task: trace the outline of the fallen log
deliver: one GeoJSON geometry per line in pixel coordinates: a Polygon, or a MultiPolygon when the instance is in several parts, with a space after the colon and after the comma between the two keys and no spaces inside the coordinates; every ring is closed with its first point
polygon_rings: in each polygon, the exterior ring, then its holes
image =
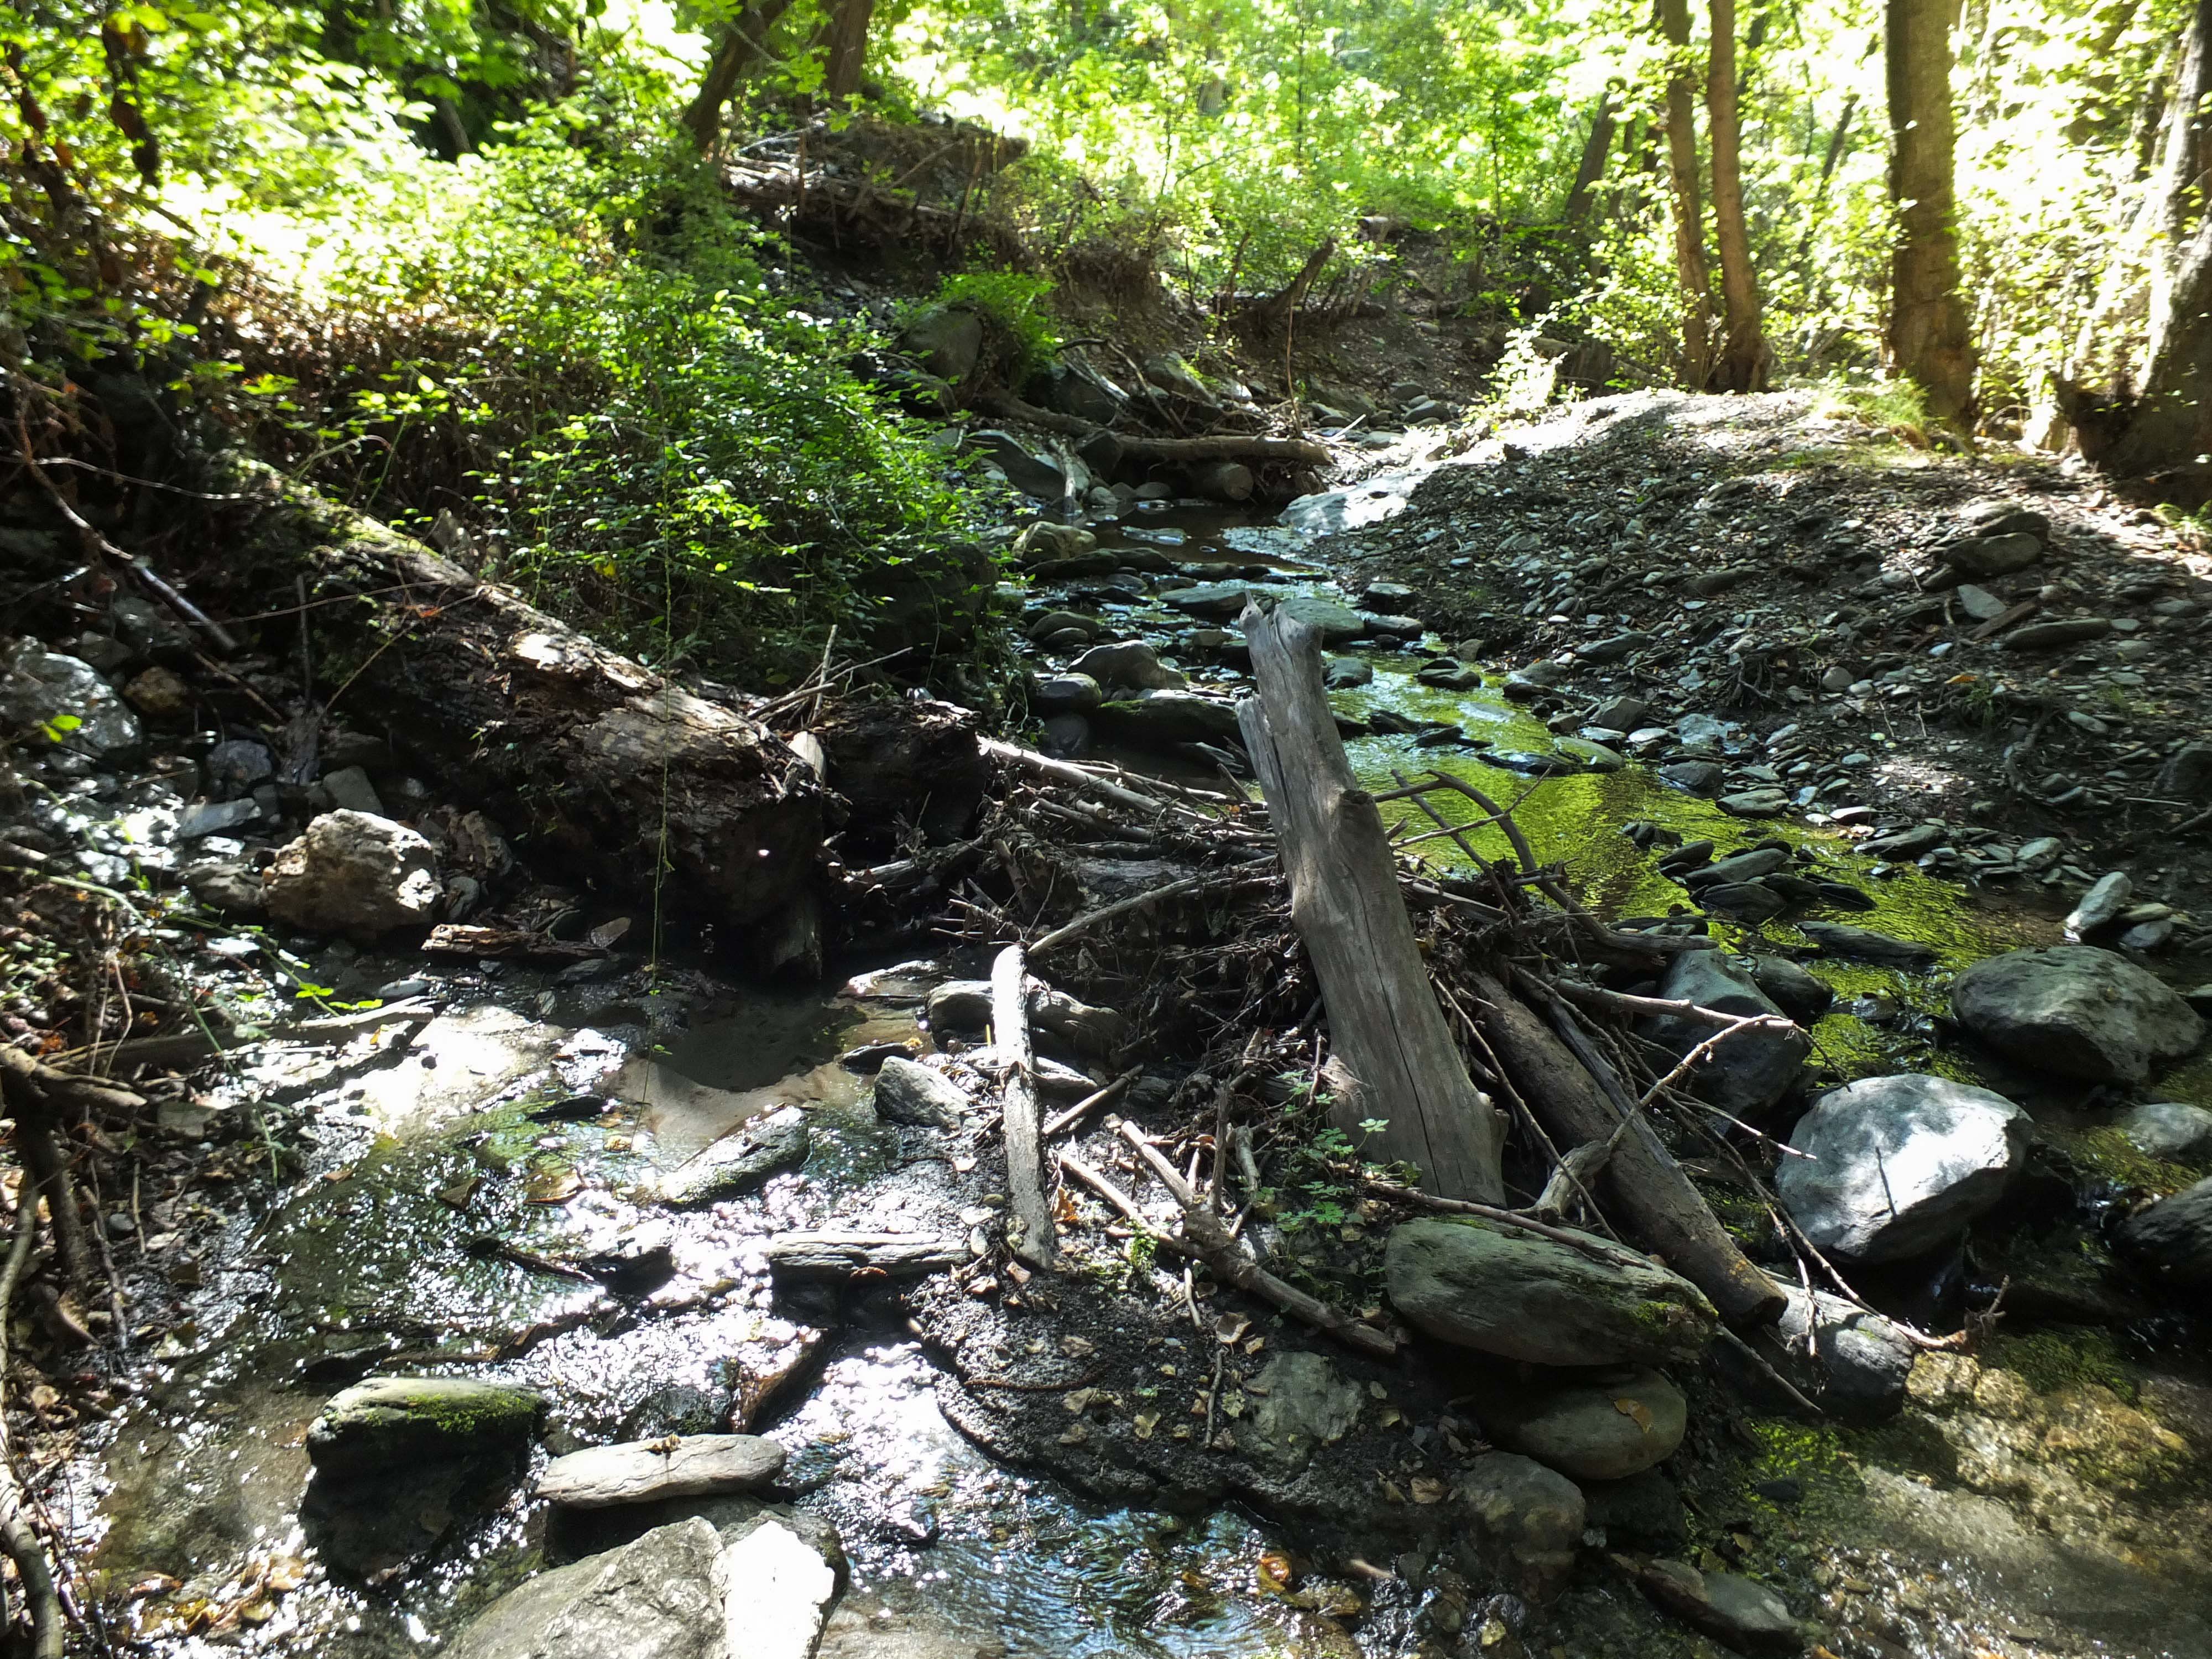
{"type": "Polygon", "coordinates": [[[1522,1096],[1556,1140],[1576,1148],[1594,1141],[1613,1146],[1599,1182],[1601,1194],[1627,1232],[1703,1291],[1725,1320],[1735,1324],[1769,1322],[1780,1314],[1786,1300],[1774,1281],[1743,1255],[1648,1122],[1639,1114],[1618,1143],[1613,1139],[1625,1117],[1588,1071],[1542,1020],[1487,972],[1472,971],[1466,981],[1483,1004],[1474,1016],[1522,1096]]]}
{"type": "Polygon", "coordinates": [[[736,930],[761,971],[780,968],[767,946],[785,912],[812,899],[811,873],[824,829],[824,793],[811,767],[769,730],[730,708],[703,700],[378,522],[323,499],[254,462],[228,460],[228,478],[247,501],[231,553],[199,585],[210,605],[226,581],[234,612],[264,611],[265,594],[308,584],[307,610],[247,627],[268,630],[266,649],[290,657],[303,626],[313,635],[320,718],[379,730],[418,769],[445,779],[538,856],[598,890],[649,902],[659,890],[681,894],[691,918],[736,930]]]}
{"type": "Polygon", "coordinates": [[[1241,621],[1250,646],[1260,695],[1239,704],[1240,726],[1270,810],[1291,894],[1291,915],[1321,982],[1334,1056],[1358,1083],[1352,1099],[1338,1098],[1331,1120],[1354,1135],[1362,1119],[1384,1119],[1386,1128],[1365,1141],[1362,1152],[1376,1160],[1414,1164],[1426,1190],[1497,1205],[1504,1200],[1501,1159],[1506,1121],[1470,1078],[1437,1000],[1399,889],[1396,866],[1380,812],[1352,773],[1322,684],[1318,634],[1293,617],[1249,605],[1241,621]]]}
{"type": "Polygon", "coordinates": [[[1034,1079],[1035,1061],[1029,1024],[1027,965],[1022,946],[1016,945],[1004,948],[994,959],[992,979],[993,1044],[1006,1069],[1003,1101],[1003,1123],[1008,1168],[1009,1243],[1016,1255],[1036,1267],[1050,1268],[1057,1265],[1057,1250],[1051,1210],[1042,1189],[1041,1125],[1034,1079]]]}
{"type": "MultiPolygon", "coordinates": [[[[1220,461],[1281,461],[1309,465],[1327,465],[1334,459],[1326,445],[1315,441],[1257,434],[1218,434],[1193,438],[1164,438],[1114,431],[1110,434],[1127,459],[1192,464],[1220,461]]],[[[1034,406],[1012,396],[998,395],[984,399],[981,406],[993,415],[1069,436],[1087,440],[1108,430],[1093,423],[1034,406]]]]}
{"type": "Polygon", "coordinates": [[[873,1275],[897,1279],[915,1278],[949,1270],[967,1260],[968,1253],[963,1242],[929,1236],[859,1232],[823,1231],[781,1235],[770,1240],[765,1249],[771,1273],[781,1279],[831,1279],[873,1275]]]}

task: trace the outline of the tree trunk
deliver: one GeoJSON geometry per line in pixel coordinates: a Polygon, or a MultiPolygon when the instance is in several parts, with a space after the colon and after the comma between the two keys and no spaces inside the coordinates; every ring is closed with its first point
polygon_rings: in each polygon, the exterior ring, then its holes
{"type": "Polygon", "coordinates": [[[1416,1164],[1425,1188],[1443,1196],[1502,1204],[1504,1119],[1471,1079],[1440,1010],[1398,887],[1395,865],[1380,813],[1350,769],[1322,685],[1318,634],[1293,618],[1248,606],[1241,624],[1250,643],[1259,695],[1239,705],[1240,724],[1279,836],[1279,852],[1291,884],[1292,916],[1323,992],[1333,1054],[1355,1086],[1340,1091],[1331,1118],[1359,1144],[1364,1158],[1416,1164]],[[1370,1118],[1387,1121],[1382,1132],[1364,1138],[1358,1123],[1370,1118]]]}
{"type": "Polygon", "coordinates": [[[1954,129],[1950,87],[1949,0],[1887,0],[1886,27],[1887,101],[1893,144],[1890,191],[1898,221],[1893,258],[1892,311],[1887,339],[1893,371],[1921,388],[1929,416],[1947,425],[1965,426],[1972,414],[1975,360],[1967,309],[1960,292],[1954,183],[1954,129]]]}
{"type": "Polygon", "coordinates": [[[874,0],[837,0],[830,21],[823,89],[830,99],[848,100],[859,91],[863,77],[874,0]]]}
{"type": "Polygon", "coordinates": [[[1601,93],[1592,114],[1590,129],[1586,139],[1578,168],[1562,214],[1563,222],[1571,227],[1581,224],[1588,216],[1596,187],[1604,173],[1618,125],[1610,86],[1601,93]]]}
{"type": "Polygon", "coordinates": [[[1740,123],[1736,86],[1735,0],[1709,0],[1711,39],[1706,98],[1711,134],[1713,209],[1725,314],[1725,337],[1714,371],[1711,389],[1750,392],[1765,389],[1770,355],[1761,328],[1760,307],[1743,208],[1740,165],[1740,123]]]}
{"type": "Polygon", "coordinates": [[[724,109],[741,82],[767,56],[768,34],[787,9],[791,0],[750,0],[744,10],[728,24],[719,40],[701,88],[680,118],[702,155],[713,149],[724,109]]]}
{"type": "MultiPolygon", "coordinates": [[[[1641,1247],[1658,1252],[1672,1269],[1697,1285],[1730,1324],[1770,1322],[1780,1313],[1784,1299],[1770,1278],[1742,1255],[1648,1122],[1640,1118],[1607,1158],[1600,1188],[1606,1203],[1641,1247]]],[[[1468,981],[1483,1004],[1476,1014],[1484,1033],[1528,1105],[1564,1150],[1609,1141],[1622,1117],[1590,1073],[1539,1017],[1495,977],[1480,974],[1468,981]]]]}
{"type": "Polygon", "coordinates": [[[1691,33],[1687,0],[1659,0],[1660,23],[1672,50],[1666,96],[1666,125],[1673,195],[1677,272],[1683,297],[1681,380],[1690,389],[1703,389],[1711,379],[1712,365],[1711,278],[1704,234],[1702,199],[1694,118],[1695,101],[1690,52],[1691,33]]]}
{"type": "Polygon", "coordinates": [[[246,627],[278,658],[297,653],[303,623],[310,633],[320,704],[300,734],[309,759],[325,720],[386,739],[410,768],[445,780],[538,862],[594,890],[648,908],[664,891],[687,923],[714,928],[730,951],[762,973],[786,965],[769,958],[787,918],[815,902],[811,876],[824,828],[824,794],[808,763],[765,727],[721,705],[706,702],[383,526],[297,488],[257,464],[237,462],[221,469],[221,486],[243,496],[234,552],[220,566],[232,612],[252,616],[305,579],[311,608],[246,627]]]}

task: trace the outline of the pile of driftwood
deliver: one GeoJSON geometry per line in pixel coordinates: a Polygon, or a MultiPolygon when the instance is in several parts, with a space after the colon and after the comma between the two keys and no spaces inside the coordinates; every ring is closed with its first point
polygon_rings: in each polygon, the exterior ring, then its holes
{"type": "Polygon", "coordinates": [[[1004,1122],[1022,1257],[1038,1267],[1052,1261],[1055,1182],[1085,1186],[1164,1246],[1366,1352],[1392,1352],[1389,1321],[1333,1308],[1269,1273],[1224,1216],[1224,1193],[1258,1188],[1253,1148],[1284,1127],[1282,1066],[1293,1055],[1327,1094],[1331,1121],[1364,1145],[1344,1175],[1387,1206],[1475,1215],[1581,1247],[1604,1237],[1657,1257],[1702,1290],[1731,1329],[1725,1339],[1805,1410],[1816,1408],[1739,1336],[1773,1322],[1786,1305],[1784,1285],[1747,1255],[1683,1167],[1692,1155],[1749,1195],[1796,1255],[1798,1285],[1859,1300],[1773,1199],[1756,1132],[1696,1097],[1698,1072],[1731,1038],[1775,1023],[1620,988],[1661,977],[1670,957],[1711,941],[1614,929],[1577,902],[1502,805],[1442,773],[1377,795],[1354,779],[1325,698],[1318,639],[1295,619],[1252,608],[1244,617],[1258,687],[1239,714],[1262,800],[1224,774],[1224,788],[1201,788],[994,745],[1008,781],[994,819],[965,848],[954,930],[970,941],[1026,939],[1000,952],[1000,1042],[1012,1044],[1004,1122]],[[1114,1125],[1182,1217],[1172,1233],[1148,1219],[1136,1197],[1071,1150],[1054,1150],[1028,1088],[1019,986],[1031,962],[1084,994],[1132,1012],[1164,1047],[1204,1047],[1208,1059],[1177,1092],[1184,1127],[1162,1134],[1114,1125]],[[1441,875],[1393,843],[1377,805],[1394,797],[1419,804],[1449,842],[1468,867],[1441,875]],[[1686,1048],[1660,1047],[1638,1029],[1661,1018],[1704,1032],[1686,1048]],[[1481,817],[1456,823],[1433,799],[1442,791],[1472,799],[1481,817]],[[1374,1164],[1412,1166],[1407,1182],[1377,1176],[1374,1164]],[[1502,857],[1477,844],[1485,828],[1501,832],[1502,857]]]}

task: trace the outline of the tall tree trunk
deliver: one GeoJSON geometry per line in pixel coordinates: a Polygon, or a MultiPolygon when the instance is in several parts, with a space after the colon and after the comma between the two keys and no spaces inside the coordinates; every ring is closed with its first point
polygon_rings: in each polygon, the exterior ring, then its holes
{"type": "Polygon", "coordinates": [[[1592,114],[1591,125],[1562,216],[1563,222],[1572,228],[1587,219],[1596,186],[1604,174],[1617,127],[1611,87],[1601,91],[1592,114]]]}
{"type": "Polygon", "coordinates": [[[1750,392],[1765,390],[1770,356],[1761,327],[1760,307],[1743,209],[1740,163],[1740,129],[1735,66],[1735,0],[1709,0],[1710,40],[1707,100],[1711,138],[1713,206],[1725,318],[1725,337],[1711,380],[1711,389],[1750,392]]]}
{"type": "Polygon", "coordinates": [[[1890,195],[1897,214],[1888,343],[1893,370],[1921,388],[1929,416],[1948,425],[1963,425],[1971,415],[1975,362],[1967,311],[1960,289],[1954,183],[1954,126],[1951,99],[1950,0],[1886,0],[1887,97],[1893,143],[1890,195]]]}
{"type": "Polygon", "coordinates": [[[725,107],[744,78],[766,58],[768,34],[788,7],[791,0],[749,0],[744,9],[727,25],[719,40],[702,84],[680,119],[702,155],[713,149],[725,107]]]}
{"type": "Polygon", "coordinates": [[[830,26],[823,90],[833,100],[848,99],[859,91],[862,81],[874,0],[836,0],[830,26]]]}
{"type": "Polygon", "coordinates": [[[2195,503],[2212,484],[2212,212],[2206,211],[2204,192],[2212,178],[2212,0],[2197,0],[2185,41],[2155,201],[2159,221],[2150,286],[2150,331],[2144,385],[2126,429],[2103,459],[2107,470],[2126,476],[2175,475],[2167,493],[2195,503]]]}
{"type": "Polygon", "coordinates": [[[1686,0],[1659,0],[1660,24],[1674,52],[1666,94],[1666,125],[1673,194],[1677,271],[1683,298],[1681,379],[1691,389],[1703,389],[1711,379],[1712,365],[1711,279],[1704,235],[1702,199],[1694,120],[1695,99],[1690,58],[1690,19],[1686,0]]]}

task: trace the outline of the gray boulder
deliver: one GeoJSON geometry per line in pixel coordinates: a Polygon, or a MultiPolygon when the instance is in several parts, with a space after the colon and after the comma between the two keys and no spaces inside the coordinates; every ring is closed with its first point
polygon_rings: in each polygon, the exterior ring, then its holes
{"type": "Polygon", "coordinates": [[[1250,594],[1249,586],[1238,580],[1202,583],[1166,592],[1161,596],[1165,605],[1190,615],[1222,619],[1234,618],[1241,614],[1250,594]]]}
{"type": "Polygon", "coordinates": [[[446,1650],[448,1659],[809,1659],[837,1590],[837,1571],[819,1549],[781,1516],[763,1513],[744,1524],[720,1531],[711,1521],[696,1515],[653,1529],[623,1546],[543,1574],[495,1601],[446,1650]]]}
{"type": "Polygon", "coordinates": [[[373,939],[398,927],[428,924],[441,892],[433,848],[422,835],[398,822],[359,811],[341,810],[318,816],[301,837],[279,850],[262,878],[264,905],[275,920],[309,931],[373,939]]]}
{"type": "Polygon", "coordinates": [[[0,646],[0,735],[13,737],[33,749],[57,748],[80,755],[100,756],[137,745],[143,735],[138,719],[90,665],[76,657],[49,652],[37,639],[23,635],[0,646]]]}
{"type": "Polygon", "coordinates": [[[2106,928],[2117,922],[2132,901],[2133,890],[2131,879],[2124,872],[2109,872],[2094,884],[2074,910],[2065,918],[2064,927],[2069,938],[2078,939],[2106,928]]]}
{"type": "Polygon", "coordinates": [[[1295,618],[1316,631],[1325,645],[1339,644],[1359,638],[1369,630],[1368,619],[1344,604],[1317,595],[1294,594],[1279,600],[1276,608],[1280,614],[1295,618]]]}
{"type": "Polygon", "coordinates": [[[2181,1103],[2150,1103],[2136,1106],[2122,1115],[2116,1124],[2123,1134],[2145,1155],[2161,1159],[2192,1163],[2212,1159],[2212,1111],[2181,1103]]]}
{"type": "Polygon", "coordinates": [[[1153,647],[1139,640],[1124,640],[1096,645],[1072,663],[1070,672],[1089,676],[1102,685],[1141,690],[1182,690],[1188,684],[1185,676],[1161,663],[1153,647]]]}
{"type": "Polygon", "coordinates": [[[1686,1363],[1698,1356],[1715,1334],[1717,1315],[1702,1293],[1685,1279],[1589,1234],[1589,1251],[1476,1221],[1425,1218],[1402,1224],[1392,1231],[1386,1250],[1386,1281],[1392,1304],[1413,1327],[1438,1340],[1492,1354],[1553,1365],[1686,1363]]]}
{"type": "Polygon", "coordinates": [[[885,1121],[916,1127],[947,1128],[957,1127],[972,1104],[964,1092],[943,1074],[903,1057],[887,1058],[878,1072],[874,1093],[875,1110],[885,1121]]]}
{"type": "Polygon", "coordinates": [[[1038,677],[1030,691],[1030,706],[1042,717],[1048,719],[1070,714],[1079,715],[1095,709],[1103,698],[1103,690],[1098,681],[1086,672],[1074,672],[1038,677]]]}
{"type": "Polygon", "coordinates": [[[2121,1252],[2159,1278],[2178,1286],[2199,1287],[2212,1284],[2212,1178],[2208,1178],[2177,1194],[2161,1200],[2128,1218],[2115,1231],[2114,1240],[2121,1252]]]}
{"type": "Polygon", "coordinates": [[[811,1150],[811,1136],[804,1110],[793,1105],[722,1137],[659,1178],[660,1200],[677,1206],[706,1204],[742,1194],[763,1183],[775,1174],[803,1164],[811,1150]]]}
{"type": "Polygon", "coordinates": [[[1478,1401],[1477,1409],[1484,1431],[1494,1443],[1578,1480],[1623,1480],[1657,1465],[1678,1449],[1686,1427],[1686,1401],[1680,1389],[1654,1370],[1638,1367],[1575,1380],[1542,1378],[1532,1388],[1478,1401]]]}
{"type": "Polygon", "coordinates": [[[1749,970],[1757,986],[1787,1014],[1802,1024],[1820,1018],[1833,1002],[1835,994],[1827,984],[1802,966],[1784,957],[1759,956],[1751,959],[1749,970]]]}
{"type": "Polygon", "coordinates": [[[1088,472],[1077,462],[1039,447],[1030,447],[1006,431],[985,428],[968,434],[963,447],[982,454],[997,465],[1013,486],[1025,494],[1048,501],[1060,500],[1071,492],[1072,483],[1088,489],[1088,472]]]}
{"type": "Polygon", "coordinates": [[[380,1474],[405,1464],[459,1460],[518,1447],[530,1437],[546,1409],[543,1397],[527,1389],[469,1379],[438,1377],[383,1377],[357,1384],[332,1397],[310,1425],[305,1440],[310,1460],[319,1474],[335,1478],[380,1474]]]}
{"type": "Polygon", "coordinates": [[[1952,989],[1952,1011],[1971,1034],[2017,1065],[2090,1081],[2142,1082],[2158,1062],[2188,1054],[2203,1040],[2206,1023],[2184,1000],[2148,971],[2110,951],[2085,945],[2015,951],[1977,963],[1959,976],[1952,989]]]}
{"type": "Polygon", "coordinates": [[[1331,690],[1349,690],[1370,684],[1375,677],[1370,664],[1358,657],[1340,657],[1329,658],[1325,667],[1323,684],[1331,690]]]}
{"type": "MultiPolygon", "coordinates": [[[[1810,1048],[1810,1038],[1793,1024],[1786,1030],[1755,1028],[1741,1031],[1717,1045],[1692,1074],[1691,1085],[1699,1097],[1739,1116],[1765,1110],[1789,1091],[1810,1048]]],[[[1788,1018],[1760,987],[1751,972],[1722,951],[1700,951],[1682,953],[1673,959],[1661,983],[1661,995],[1735,1016],[1758,1014],[1788,1018]]],[[[1711,1036],[1715,1028],[1709,1023],[1668,1018],[1652,1022],[1652,1037],[1679,1055],[1711,1036]]]]}
{"type": "Polygon", "coordinates": [[[611,1507],[670,1498],[755,1491],[774,1480],[785,1466],[786,1450],[777,1441],[743,1434],[698,1434],[597,1446],[554,1458],[538,1480],[534,1495],[560,1506],[582,1509],[611,1507]]]}
{"type": "Polygon", "coordinates": [[[984,340],[984,328],[981,319],[972,312],[951,307],[933,307],[919,318],[905,330],[902,343],[907,350],[920,359],[929,374],[957,385],[975,368],[984,340]]]}
{"type": "Polygon", "coordinates": [[[1234,703],[1188,690],[1155,690],[1137,697],[1103,702],[1096,714],[1099,725],[1139,743],[1165,744],[1238,738],[1239,727],[1234,703]]]}
{"type": "Polygon", "coordinates": [[[1901,1074],[1860,1080],[1823,1096],[1797,1124],[1789,1145],[1803,1157],[1784,1158],[1776,1176],[1776,1192],[1814,1245],[1845,1262],[1880,1262],[1912,1256],[1952,1242],[1977,1218],[1996,1203],[2024,1160],[2033,1122],[2016,1104],[1990,1091],[1927,1075],[1901,1074]]]}
{"type": "Polygon", "coordinates": [[[1586,1521],[1583,1496],[1572,1481],[1528,1458],[1505,1452],[1492,1452],[1475,1457],[1455,1482],[1454,1498],[1468,1522],[1462,1536],[1462,1565],[1476,1581],[1501,1578],[1531,1601],[1543,1604],[1555,1598],[1570,1580],[1586,1521]]]}

